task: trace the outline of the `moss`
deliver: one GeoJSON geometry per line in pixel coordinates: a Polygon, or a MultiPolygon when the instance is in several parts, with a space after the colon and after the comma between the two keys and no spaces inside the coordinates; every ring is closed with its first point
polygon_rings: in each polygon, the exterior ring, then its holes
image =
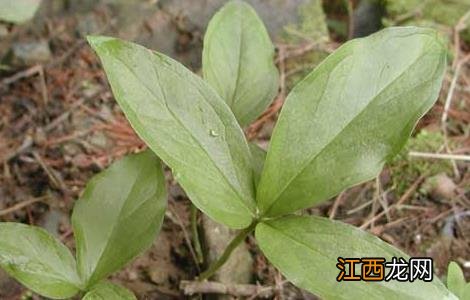
{"type": "MultiPolygon", "coordinates": [[[[400,23],[404,25],[418,25],[435,23],[430,27],[441,28],[442,30],[442,26],[447,27],[446,31],[450,32],[450,28],[455,26],[463,15],[470,9],[470,2],[466,0],[393,0],[387,1],[386,7],[389,17],[388,22],[392,24],[401,19],[404,18],[406,22],[400,23]]],[[[462,36],[465,41],[470,42],[470,30],[468,29],[462,32],[462,36]]]]}
{"type": "Polygon", "coordinates": [[[307,40],[318,42],[328,41],[329,35],[327,27],[325,14],[323,10],[321,0],[310,0],[298,6],[299,23],[295,24],[289,24],[284,27],[285,32],[282,37],[285,42],[292,43],[298,43],[307,40]]]}
{"type": "Polygon", "coordinates": [[[389,165],[391,173],[392,184],[396,191],[399,195],[403,194],[410,185],[418,179],[421,175],[426,174],[426,176],[433,176],[439,173],[452,174],[452,166],[449,160],[440,160],[424,159],[408,156],[409,151],[427,152],[438,153],[444,142],[444,138],[441,132],[433,132],[422,130],[417,136],[410,138],[407,144],[404,148],[392,161],[389,165]]]}
{"type": "MultiPolygon", "coordinates": [[[[298,6],[298,11],[299,19],[298,23],[284,26],[284,32],[281,37],[282,41],[288,44],[302,44],[308,41],[320,44],[329,41],[329,33],[327,27],[325,14],[320,0],[310,0],[298,6]]],[[[315,66],[325,58],[327,54],[321,51],[308,51],[301,55],[288,58],[285,63],[286,79],[286,89],[288,91],[313,70],[315,66]]]]}

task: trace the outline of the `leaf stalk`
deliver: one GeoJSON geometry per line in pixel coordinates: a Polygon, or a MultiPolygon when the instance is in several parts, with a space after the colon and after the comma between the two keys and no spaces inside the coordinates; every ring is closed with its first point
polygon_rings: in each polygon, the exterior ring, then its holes
{"type": "Polygon", "coordinates": [[[232,240],[225,249],[221,256],[213,263],[209,267],[208,269],[199,275],[198,280],[201,281],[206,280],[213,276],[217,271],[221,267],[223,266],[230,256],[233,251],[238,247],[240,243],[242,243],[249,234],[254,231],[255,228],[258,223],[255,219],[250,226],[240,231],[232,240]]]}

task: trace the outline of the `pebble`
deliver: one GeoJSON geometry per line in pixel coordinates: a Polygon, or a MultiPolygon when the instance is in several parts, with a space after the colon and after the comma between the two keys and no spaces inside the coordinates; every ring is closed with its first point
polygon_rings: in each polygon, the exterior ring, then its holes
{"type": "Polygon", "coordinates": [[[32,65],[47,62],[51,57],[51,51],[48,42],[44,40],[39,41],[31,42],[17,42],[12,45],[13,57],[13,63],[16,65],[32,65]]]}

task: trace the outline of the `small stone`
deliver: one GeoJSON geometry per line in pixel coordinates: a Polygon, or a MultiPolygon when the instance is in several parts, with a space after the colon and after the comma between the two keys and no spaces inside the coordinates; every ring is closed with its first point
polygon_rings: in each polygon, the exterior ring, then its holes
{"type": "Polygon", "coordinates": [[[99,93],[102,89],[102,87],[101,86],[97,84],[93,84],[86,81],[85,80],[82,84],[83,90],[82,92],[84,97],[87,98],[96,98],[99,93]]]}
{"type": "Polygon", "coordinates": [[[3,24],[0,24],[0,38],[4,38],[8,36],[9,32],[7,26],[3,24]]]}
{"type": "Polygon", "coordinates": [[[435,200],[443,200],[445,199],[450,200],[456,196],[457,188],[456,184],[454,183],[452,179],[448,177],[445,173],[441,173],[427,179],[423,184],[422,190],[432,198],[435,200]]]}
{"type": "Polygon", "coordinates": [[[77,155],[82,152],[82,151],[81,147],[77,144],[73,142],[68,143],[64,144],[63,149],[65,155],[70,156],[72,157],[77,155]]]}
{"type": "Polygon", "coordinates": [[[110,146],[108,137],[103,132],[97,131],[99,132],[96,132],[89,137],[89,142],[93,145],[100,148],[105,149],[109,147],[110,146]]]}
{"type": "Polygon", "coordinates": [[[60,230],[62,225],[69,222],[66,221],[68,220],[68,216],[61,211],[56,209],[52,209],[50,210],[44,214],[41,224],[41,226],[54,236],[58,238],[59,238],[61,234],[60,230]]]}
{"type": "Polygon", "coordinates": [[[45,133],[43,128],[39,127],[35,129],[34,142],[38,145],[43,145],[47,142],[47,138],[46,133],[45,133]]]}
{"type": "Polygon", "coordinates": [[[51,52],[47,41],[39,41],[35,42],[20,42],[14,43],[12,47],[13,55],[13,63],[16,65],[32,65],[40,63],[44,63],[48,61],[51,57],[51,52]]]}
{"type": "Polygon", "coordinates": [[[128,279],[131,281],[135,281],[139,279],[139,274],[134,270],[132,270],[128,272],[128,279]]]}

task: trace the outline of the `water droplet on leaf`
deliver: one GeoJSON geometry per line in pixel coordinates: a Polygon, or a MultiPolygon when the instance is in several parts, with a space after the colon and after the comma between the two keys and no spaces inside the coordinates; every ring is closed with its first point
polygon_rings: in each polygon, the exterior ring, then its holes
{"type": "Polygon", "coordinates": [[[215,137],[219,136],[219,135],[215,130],[211,129],[209,132],[210,136],[215,137]]]}

